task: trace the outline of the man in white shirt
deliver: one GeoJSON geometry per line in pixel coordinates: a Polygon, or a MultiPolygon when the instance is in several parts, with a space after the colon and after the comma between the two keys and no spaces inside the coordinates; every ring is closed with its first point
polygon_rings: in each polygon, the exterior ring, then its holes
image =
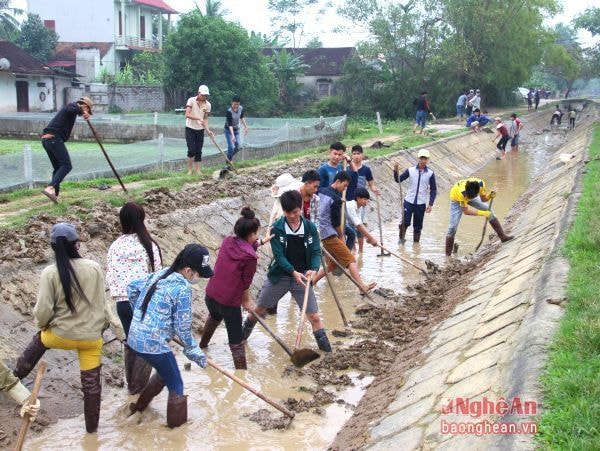
{"type": "MultiPolygon", "coordinates": [[[[347,225],[354,228],[358,232],[368,241],[366,242],[376,247],[378,244],[377,240],[369,233],[362,220],[364,210],[370,198],[370,194],[366,188],[361,187],[355,190],[355,200],[346,202],[346,210],[348,223],[347,225]]],[[[363,248],[358,248],[361,253],[363,248]]]]}
{"type": "Polygon", "coordinates": [[[186,122],[185,135],[187,147],[187,175],[191,175],[193,168],[198,176],[200,175],[201,161],[205,129],[209,136],[214,136],[214,133],[209,129],[208,120],[211,110],[211,105],[206,98],[210,95],[207,85],[200,85],[197,96],[189,98],[186,104],[185,111],[186,122]]]}

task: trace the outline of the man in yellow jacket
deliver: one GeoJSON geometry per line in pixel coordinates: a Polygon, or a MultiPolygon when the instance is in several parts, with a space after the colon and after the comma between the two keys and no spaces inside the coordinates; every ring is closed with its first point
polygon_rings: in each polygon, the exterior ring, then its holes
{"type": "Polygon", "coordinates": [[[505,234],[501,225],[487,202],[496,196],[496,191],[487,192],[485,182],[477,178],[470,178],[457,181],[450,190],[450,219],[446,239],[445,252],[447,256],[451,255],[453,249],[455,236],[462,214],[477,216],[483,216],[487,218],[490,224],[502,242],[505,242],[513,239],[513,237],[505,234]]]}

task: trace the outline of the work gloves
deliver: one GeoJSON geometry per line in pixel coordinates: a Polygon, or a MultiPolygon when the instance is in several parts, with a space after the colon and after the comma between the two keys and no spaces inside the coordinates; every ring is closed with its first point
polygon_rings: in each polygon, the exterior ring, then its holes
{"type": "Polygon", "coordinates": [[[488,194],[488,198],[491,199],[495,198],[497,193],[495,192],[497,191],[492,191],[488,194]]]}
{"type": "Polygon", "coordinates": [[[487,218],[488,220],[491,216],[491,211],[485,210],[477,210],[477,216],[482,216],[487,218]]]}
{"type": "Polygon", "coordinates": [[[207,365],[207,360],[205,355],[201,349],[197,346],[189,346],[184,348],[183,352],[186,357],[190,360],[198,364],[201,368],[205,368],[207,365]]]}
{"type": "Polygon", "coordinates": [[[8,395],[15,401],[21,405],[20,416],[24,417],[26,413],[30,415],[29,421],[33,422],[38,414],[40,407],[40,402],[36,399],[35,404],[29,405],[29,399],[31,395],[28,389],[19,382],[8,391],[8,395]]]}

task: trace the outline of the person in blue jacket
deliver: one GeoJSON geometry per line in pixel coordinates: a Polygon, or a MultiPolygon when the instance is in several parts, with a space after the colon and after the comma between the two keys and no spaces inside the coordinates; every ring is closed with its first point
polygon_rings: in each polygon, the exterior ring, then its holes
{"type": "Polygon", "coordinates": [[[127,341],[128,346],[151,365],[156,371],[142,390],[136,402],[130,405],[131,414],[144,410],[155,396],[159,394],[166,384],[169,391],[167,410],[167,425],[171,428],[178,427],[187,421],[187,396],[183,396],[183,381],[174,355],[169,346],[169,341],[176,336],[184,343],[183,354],[203,368],[207,365],[206,357],[191,334],[192,316],[192,291],[190,285],[197,283],[200,278],[210,278],[214,274],[209,264],[209,254],[207,249],[197,244],[188,244],[177,256],[171,266],[130,283],[128,287],[128,297],[134,312],[127,341]]]}
{"type": "Polygon", "coordinates": [[[472,130],[477,132],[481,131],[482,127],[487,124],[493,122],[493,120],[482,114],[479,109],[475,109],[472,115],[467,119],[466,123],[466,127],[468,127],[472,130]]]}

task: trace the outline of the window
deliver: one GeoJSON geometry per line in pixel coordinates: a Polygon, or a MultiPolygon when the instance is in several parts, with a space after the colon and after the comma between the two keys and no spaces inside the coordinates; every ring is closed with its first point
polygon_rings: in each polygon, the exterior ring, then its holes
{"type": "Polygon", "coordinates": [[[44,20],[44,27],[51,30],[55,30],[55,20],[44,20]]]}
{"type": "Polygon", "coordinates": [[[320,97],[329,96],[330,94],[330,89],[331,85],[328,81],[323,83],[318,83],[318,96],[320,97]]]}
{"type": "Polygon", "coordinates": [[[118,30],[118,35],[121,36],[123,35],[122,26],[122,13],[123,12],[119,11],[118,16],[118,26],[119,32],[118,30]]]}
{"type": "Polygon", "coordinates": [[[145,39],[145,16],[140,16],[140,37],[141,39],[145,39]]]}

